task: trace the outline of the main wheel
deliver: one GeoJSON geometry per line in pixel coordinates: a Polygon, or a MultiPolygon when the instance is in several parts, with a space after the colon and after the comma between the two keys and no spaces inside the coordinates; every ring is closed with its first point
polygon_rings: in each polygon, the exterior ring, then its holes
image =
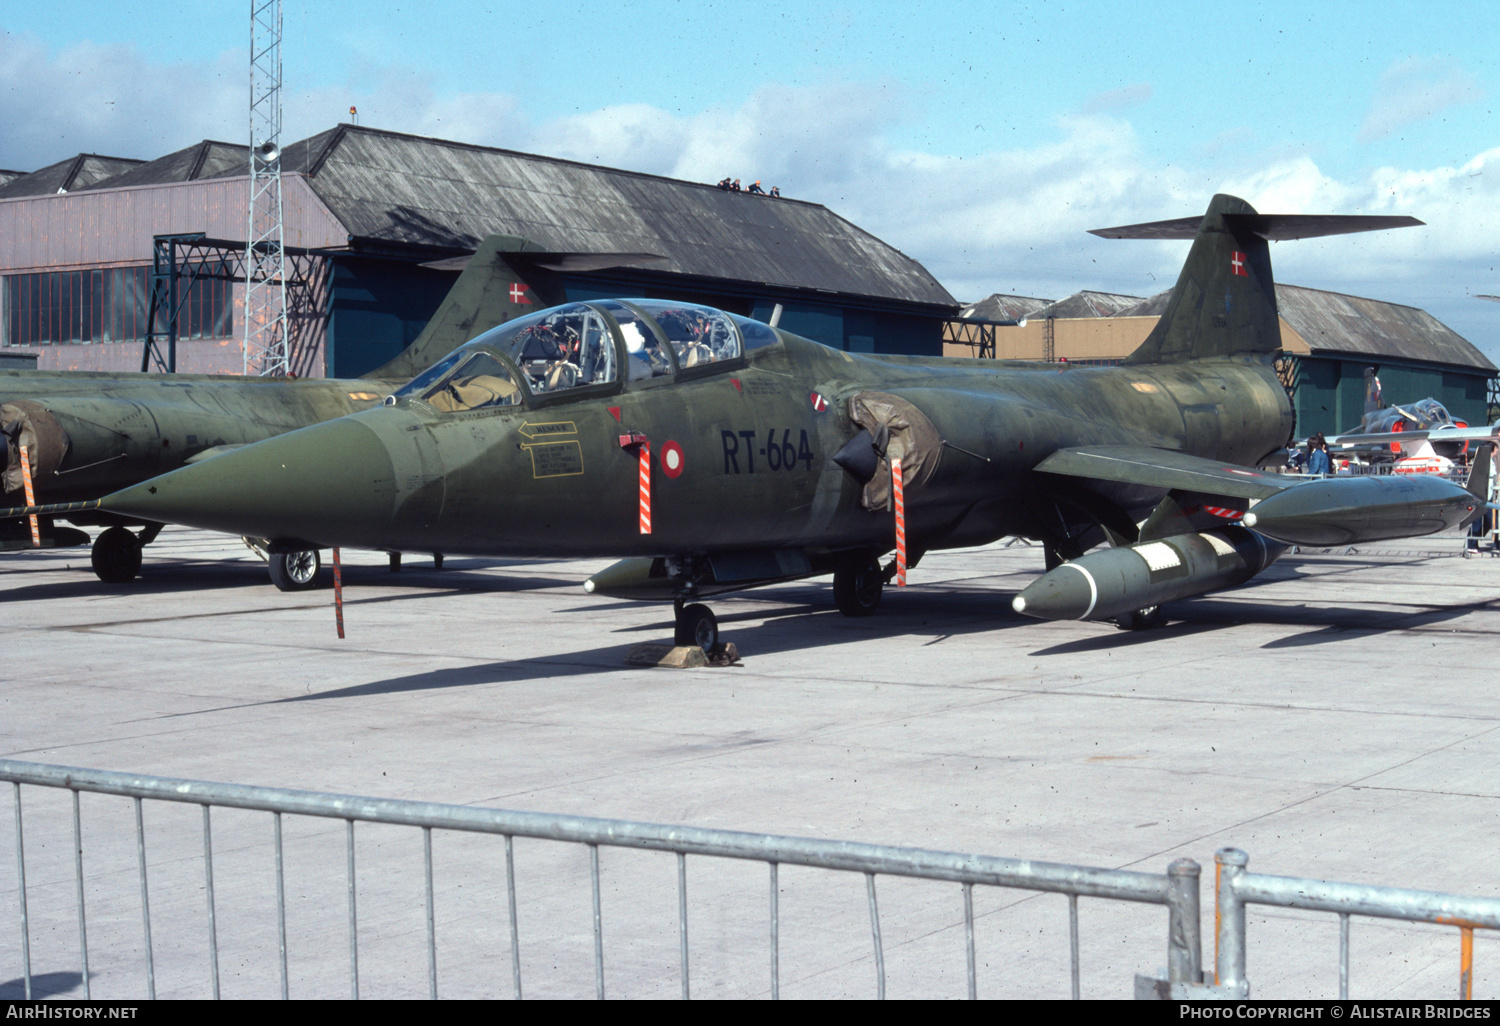
{"type": "Polygon", "coordinates": [[[94,542],[91,553],[91,565],[99,579],[107,583],[128,583],[138,575],[142,561],[141,547],[135,536],[124,527],[114,526],[102,532],[94,542]]]}
{"type": "Polygon", "coordinates": [[[867,554],[846,556],[835,569],[833,584],[835,601],[840,612],[849,617],[863,617],[872,615],[877,610],[883,594],[884,576],[877,560],[867,554]]]}
{"type": "Polygon", "coordinates": [[[1144,630],[1153,629],[1163,626],[1166,620],[1163,608],[1159,605],[1148,607],[1122,615],[1116,619],[1117,628],[1124,630],[1144,630]]]}
{"type": "Polygon", "coordinates": [[[717,645],[719,638],[719,630],[716,617],[708,607],[702,604],[696,603],[684,606],[677,614],[674,633],[674,643],[679,646],[687,646],[696,645],[706,652],[717,645]]]}
{"type": "Polygon", "coordinates": [[[317,586],[321,565],[320,555],[316,548],[294,552],[269,554],[268,567],[272,583],[281,591],[295,591],[311,589],[317,586]]]}

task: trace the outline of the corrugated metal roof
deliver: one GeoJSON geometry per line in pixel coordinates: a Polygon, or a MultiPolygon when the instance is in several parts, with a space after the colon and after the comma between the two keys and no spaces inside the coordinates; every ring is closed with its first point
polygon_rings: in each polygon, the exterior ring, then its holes
{"type": "Polygon", "coordinates": [[[1497,367],[1467,340],[1425,311],[1415,307],[1279,283],[1276,287],[1279,316],[1304,339],[1314,353],[1333,353],[1396,358],[1495,371],[1497,367]]]}
{"type": "MultiPolygon", "coordinates": [[[[515,152],[340,124],[337,128],[284,147],[282,170],[306,172],[312,188],[356,240],[461,251],[474,249],[487,234],[502,233],[526,236],[552,251],[657,253],[667,258],[649,270],[950,307],[959,305],[935,278],[914,260],[818,204],[720,190],[714,186],[515,152]]],[[[244,162],[224,173],[245,174],[244,162]]]]}
{"type": "Polygon", "coordinates": [[[965,306],[960,310],[959,317],[965,320],[1000,321],[1022,319],[1052,304],[1054,300],[1002,294],[993,294],[985,299],[965,306]]]}
{"type": "MultiPolygon", "coordinates": [[[[1405,305],[1281,283],[1275,284],[1279,316],[1318,354],[1393,358],[1492,371],[1498,369],[1476,347],[1424,310],[1405,305]]],[[[1152,297],[1121,313],[1125,316],[1161,316],[1171,295],[1170,290],[1152,297]]]]}
{"type": "Polygon", "coordinates": [[[0,199],[56,194],[86,187],[143,164],[141,160],[86,154],[80,154],[19,177],[0,186],[0,199]]]}
{"type": "Polygon", "coordinates": [[[69,191],[82,191],[86,189],[113,188],[171,183],[213,177],[230,168],[243,167],[247,148],[244,144],[233,144],[210,140],[204,141],[84,186],[75,187],[69,191]]]}
{"type": "Polygon", "coordinates": [[[1091,318],[1115,316],[1141,302],[1141,297],[1090,291],[1081,291],[1034,312],[1032,316],[1039,318],[1091,318]]]}

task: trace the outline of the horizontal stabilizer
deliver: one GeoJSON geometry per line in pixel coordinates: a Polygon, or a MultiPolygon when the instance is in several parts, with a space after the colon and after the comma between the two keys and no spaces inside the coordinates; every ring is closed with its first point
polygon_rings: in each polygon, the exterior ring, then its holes
{"type": "Polygon", "coordinates": [[[1087,479],[1119,482],[1168,489],[1261,499],[1282,491],[1296,483],[1296,479],[1184,453],[1145,446],[1103,445],[1061,449],[1044,459],[1035,469],[1043,472],[1087,479]]]}
{"type": "MultiPolygon", "coordinates": [[[[1251,232],[1269,241],[1285,241],[1424,225],[1421,220],[1408,216],[1322,215],[1296,215],[1245,213],[1223,214],[1224,223],[1233,231],[1251,232]]],[[[1195,237],[1204,220],[1203,215],[1170,220],[1091,230],[1091,234],[1110,239],[1188,240],[1195,237]]]]}

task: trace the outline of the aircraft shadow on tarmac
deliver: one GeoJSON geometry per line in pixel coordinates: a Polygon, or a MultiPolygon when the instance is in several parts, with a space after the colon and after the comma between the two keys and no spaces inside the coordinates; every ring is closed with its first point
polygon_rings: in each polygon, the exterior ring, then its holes
{"type": "Polygon", "coordinates": [[[1495,608],[1493,601],[1447,606],[1401,603],[1397,609],[1374,610],[1368,607],[1288,606],[1283,603],[1259,603],[1234,600],[1197,598],[1165,606],[1168,623],[1161,629],[1136,632],[1115,632],[1060,644],[1028,653],[1033,656],[1076,654],[1125,647],[1252,624],[1312,627],[1319,629],[1273,640],[1261,646],[1266,651],[1363,640],[1371,635],[1411,629],[1452,621],[1472,613],[1495,608]]]}
{"type": "MultiPolygon", "coordinates": [[[[32,999],[43,999],[67,993],[82,986],[82,974],[76,971],[61,971],[63,972],[35,973],[31,974],[32,999]]],[[[24,978],[19,977],[0,982],[0,1000],[23,1000],[25,992],[24,985],[24,978]]]]}
{"type": "MultiPolygon", "coordinates": [[[[730,613],[720,618],[726,641],[733,641],[746,658],[798,651],[820,651],[820,659],[841,659],[836,647],[876,634],[924,639],[917,644],[935,645],[951,637],[1016,628],[1023,631],[1041,624],[1010,610],[1011,591],[973,588],[906,592],[871,619],[848,619],[831,609],[826,592],[820,589],[782,589],[769,608],[730,613]]],[[[1274,603],[1197,599],[1168,606],[1169,626],[1156,631],[1121,631],[1106,623],[1096,624],[1097,635],[1029,652],[1031,656],[1063,655],[1136,646],[1251,623],[1321,628],[1270,642],[1264,648],[1277,649],[1355,640],[1377,634],[1446,622],[1493,606],[1488,602],[1445,607],[1413,604],[1397,610],[1376,611],[1366,607],[1290,607],[1274,603]]],[[[470,666],[437,669],[259,704],[277,704],[560,678],[633,669],[624,665],[625,644],[615,643],[584,650],[470,666]]],[[[672,619],[665,618],[618,630],[614,633],[652,634],[664,643],[671,634],[672,619]]],[[[656,603],[615,603],[645,609],[656,603]]],[[[601,607],[583,606],[577,612],[601,607]]]]}
{"type": "MultiPolygon", "coordinates": [[[[921,644],[939,643],[950,637],[1026,626],[1036,623],[1010,610],[1011,591],[985,589],[910,591],[887,603],[878,616],[851,620],[834,610],[827,590],[806,588],[778,590],[774,607],[721,616],[724,640],[733,642],[747,658],[794,651],[820,651],[819,659],[843,659],[829,647],[861,641],[873,634],[922,638],[921,644]]],[[[438,669],[312,694],[298,695],[264,704],[304,702],[446,688],[552,679],[614,671],[640,670],[623,664],[627,646],[641,639],[629,639],[586,650],[528,659],[499,661],[480,665],[438,669]]],[[[669,642],[673,626],[669,607],[658,603],[613,603],[609,606],[656,607],[669,615],[646,624],[624,628],[622,632],[654,634],[647,640],[669,642]]],[[[706,671],[731,674],[733,669],[706,671]]],[[[603,604],[578,610],[600,609],[603,604]]]]}
{"type": "MultiPolygon", "coordinates": [[[[39,601],[49,599],[80,599],[104,594],[147,597],[224,588],[261,588],[269,597],[281,594],[270,584],[264,564],[258,561],[164,560],[144,565],[141,576],[126,585],[106,584],[91,574],[86,553],[79,565],[72,566],[77,579],[30,584],[0,592],[0,601],[39,601]]],[[[576,579],[492,572],[499,566],[530,566],[530,563],[501,564],[484,560],[449,561],[441,571],[428,566],[405,566],[398,574],[380,566],[346,567],[343,571],[346,605],[391,601],[424,595],[491,591],[504,592],[577,586],[576,579]],[[411,595],[362,596],[358,590],[368,587],[413,589],[411,595]]],[[[324,566],[320,587],[304,592],[285,593],[289,598],[332,595],[332,570],[324,566]]]]}

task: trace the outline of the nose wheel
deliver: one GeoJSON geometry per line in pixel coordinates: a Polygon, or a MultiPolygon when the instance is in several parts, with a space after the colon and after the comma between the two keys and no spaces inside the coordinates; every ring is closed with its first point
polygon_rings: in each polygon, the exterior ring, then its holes
{"type": "Polygon", "coordinates": [[[320,567],[320,553],[315,549],[294,552],[269,554],[268,567],[272,583],[281,591],[294,591],[311,589],[317,586],[320,567]]]}
{"type": "Polygon", "coordinates": [[[716,617],[706,605],[695,603],[684,605],[679,603],[676,607],[676,615],[674,633],[674,643],[678,646],[698,646],[706,652],[715,647],[719,640],[719,629],[716,617]]]}

